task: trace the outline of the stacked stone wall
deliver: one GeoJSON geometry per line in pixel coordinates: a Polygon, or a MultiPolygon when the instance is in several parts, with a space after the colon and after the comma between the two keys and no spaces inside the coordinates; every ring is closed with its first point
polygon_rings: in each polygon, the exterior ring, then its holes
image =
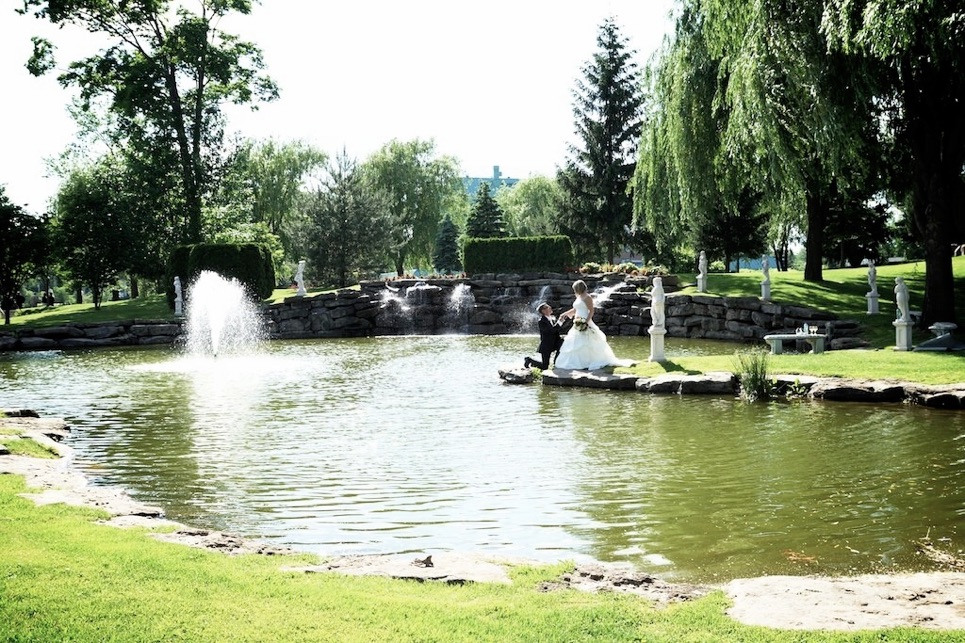
{"type": "MultiPolygon", "coordinates": [[[[651,324],[649,279],[614,274],[586,275],[551,273],[522,274],[485,274],[463,279],[397,280],[390,282],[363,282],[359,288],[302,297],[292,296],[282,302],[265,307],[262,312],[268,336],[273,339],[329,338],[438,333],[489,334],[535,333],[538,316],[534,307],[543,300],[551,304],[558,315],[574,302],[572,282],[582,278],[600,301],[593,319],[607,335],[645,336],[651,324]]],[[[806,324],[820,326],[824,332],[831,323],[831,348],[835,348],[834,338],[857,334],[856,322],[838,322],[835,315],[812,308],[771,303],[755,297],[731,297],[673,292],[678,286],[674,277],[664,277],[667,336],[681,338],[699,338],[753,343],[774,332],[792,332],[806,324]]],[[[183,321],[132,320],[105,324],[68,324],[50,328],[0,332],[0,350],[40,350],[107,346],[172,344],[180,340],[184,331],[183,321]]]]}

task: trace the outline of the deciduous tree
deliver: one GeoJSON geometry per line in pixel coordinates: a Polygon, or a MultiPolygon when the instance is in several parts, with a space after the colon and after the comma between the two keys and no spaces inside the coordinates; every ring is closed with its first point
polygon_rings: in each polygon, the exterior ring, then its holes
{"type": "MultiPolygon", "coordinates": [[[[200,13],[192,13],[182,4],[166,0],[119,2],[103,0],[25,0],[21,12],[45,19],[56,25],[74,24],[110,42],[100,53],[74,62],[58,77],[62,85],[79,87],[85,106],[98,97],[108,97],[111,112],[117,117],[118,138],[128,141],[128,145],[149,143],[153,149],[170,149],[178,171],[177,191],[185,221],[185,241],[201,241],[203,200],[212,188],[211,168],[220,155],[223,138],[222,104],[229,102],[244,104],[261,99],[270,100],[278,96],[274,82],[259,73],[263,67],[260,49],[219,29],[220,21],[231,13],[250,13],[251,0],[222,0],[200,3],[200,13]]],[[[48,40],[34,38],[34,53],[27,67],[38,76],[54,68],[54,47],[48,40]]]]}
{"type": "Polygon", "coordinates": [[[924,242],[926,271],[922,323],[926,325],[939,321],[956,321],[950,242],[965,239],[965,188],[962,183],[965,164],[965,15],[959,2],[906,2],[902,0],[826,0],[822,26],[835,50],[848,54],[867,56],[882,64],[884,72],[877,75],[879,100],[894,100],[899,107],[884,124],[898,146],[908,151],[912,188],[912,213],[915,225],[924,242]]]}
{"type": "Polygon", "coordinates": [[[393,140],[377,152],[364,163],[364,168],[375,185],[387,195],[391,216],[389,231],[389,253],[398,275],[403,276],[407,260],[429,265],[438,224],[445,213],[465,199],[465,193],[456,161],[450,157],[435,157],[435,143],[416,139],[408,142],[393,140]]]}
{"type": "Polygon", "coordinates": [[[87,168],[75,170],[61,186],[57,194],[55,212],[52,221],[52,237],[60,263],[72,279],[87,286],[91,291],[95,308],[100,308],[103,290],[130,264],[131,249],[135,246],[139,232],[135,221],[129,215],[122,196],[124,192],[122,172],[110,164],[110,159],[105,159],[87,168]]]}
{"type": "Polygon", "coordinates": [[[43,262],[43,221],[31,215],[23,208],[11,202],[7,196],[4,186],[0,184],[0,301],[4,302],[3,311],[5,324],[10,324],[10,312],[20,294],[24,281],[33,274],[38,264],[43,262]]]}
{"type": "Polygon", "coordinates": [[[558,222],[562,196],[558,185],[554,179],[541,176],[534,176],[497,190],[494,197],[503,213],[507,233],[511,236],[546,236],[559,234],[559,226],[558,222]]]}

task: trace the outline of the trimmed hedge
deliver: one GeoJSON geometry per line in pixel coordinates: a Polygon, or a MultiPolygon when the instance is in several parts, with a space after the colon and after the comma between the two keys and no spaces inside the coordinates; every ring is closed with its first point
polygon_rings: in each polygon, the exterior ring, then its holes
{"type": "Polygon", "coordinates": [[[173,310],[174,304],[174,276],[181,276],[182,286],[185,291],[200,273],[205,270],[211,270],[229,279],[233,278],[244,284],[253,297],[265,299],[271,296],[275,285],[275,274],[270,249],[264,244],[247,243],[233,244],[201,243],[177,247],[172,253],[168,263],[167,293],[168,304],[173,310]]]}
{"type": "Polygon", "coordinates": [[[472,274],[496,272],[529,271],[565,272],[572,266],[573,252],[571,240],[566,236],[557,235],[553,236],[498,238],[467,238],[463,246],[463,261],[465,273],[472,274]]]}

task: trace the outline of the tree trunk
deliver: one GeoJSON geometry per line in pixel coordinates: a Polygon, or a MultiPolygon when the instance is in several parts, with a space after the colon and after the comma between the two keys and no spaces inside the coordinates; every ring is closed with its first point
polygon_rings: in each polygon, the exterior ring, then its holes
{"type": "Polygon", "coordinates": [[[942,69],[937,67],[920,70],[918,75],[905,73],[907,85],[902,89],[906,113],[908,145],[911,151],[914,180],[914,222],[922,237],[925,250],[925,290],[921,323],[924,328],[936,322],[956,322],[951,244],[957,231],[955,207],[961,184],[961,172],[965,157],[965,110],[961,107],[965,99],[965,80],[949,65],[942,69]]]}
{"type": "Polygon", "coordinates": [[[819,282],[823,280],[823,270],[822,266],[823,258],[824,230],[827,219],[827,202],[818,190],[810,185],[806,196],[807,228],[805,245],[806,249],[806,258],[804,276],[805,281],[819,282]]]}
{"type": "Polygon", "coordinates": [[[922,235],[925,252],[925,290],[922,311],[921,325],[926,328],[936,322],[948,322],[957,323],[954,296],[954,279],[951,246],[948,239],[955,228],[953,208],[948,189],[955,187],[953,183],[943,181],[940,172],[930,172],[923,169],[921,173],[931,175],[918,177],[920,196],[915,199],[915,221],[922,235]]]}
{"type": "Polygon", "coordinates": [[[129,276],[130,288],[131,292],[130,295],[132,299],[137,299],[139,296],[139,286],[138,281],[134,276],[129,276]]]}
{"type": "Polygon", "coordinates": [[[80,284],[75,285],[75,304],[83,304],[83,292],[81,283],[80,284]]]}

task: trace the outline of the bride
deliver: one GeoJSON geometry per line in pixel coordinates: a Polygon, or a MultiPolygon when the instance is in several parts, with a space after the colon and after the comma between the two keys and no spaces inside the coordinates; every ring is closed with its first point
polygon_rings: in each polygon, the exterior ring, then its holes
{"type": "Polygon", "coordinates": [[[583,280],[574,281],[572,288],[576,296],[573,307],[560,315],[560,320],[569,317],[573,319],[573,325],[565,338],[554,365],[555,368],[573,369],[598,369],[607,366],[633,366],[633,360],[617,358],[608,343],[605,335],[592,320],[594,305],[592,298],[586,291],[587,287],[583,280]]]}

